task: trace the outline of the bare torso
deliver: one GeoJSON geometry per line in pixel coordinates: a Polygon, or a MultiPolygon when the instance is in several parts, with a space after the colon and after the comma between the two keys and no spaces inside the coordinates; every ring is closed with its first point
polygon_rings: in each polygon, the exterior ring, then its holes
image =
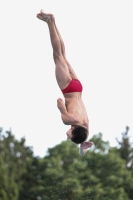
{"type": "Polygon", "coordinates": [[[68,93],[64,94],[65,101],[65,105],[67,110],[67,112],[71,114],[71,113],[76,116],[78,116],[78,120],[79,119],[77,124],[73,124],[76,125],[80,125],[88,129],[89,127],[89,122],[86,110],[84,104],[82,100],[82,93],[78,92],[74,92],[76,93],[68,93]]]}

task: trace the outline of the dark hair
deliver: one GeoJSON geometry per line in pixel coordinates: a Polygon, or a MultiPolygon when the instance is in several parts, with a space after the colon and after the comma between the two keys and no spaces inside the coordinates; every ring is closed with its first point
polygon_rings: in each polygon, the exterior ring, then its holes
{"type": "Polygon", "coordinates": [[[71,141],[77,144],[81,144],[83,142],[87,139],[87,135],[88,131],[87,129],[81,126],[75,126],[72,132],[72,136],[71,141]]]}

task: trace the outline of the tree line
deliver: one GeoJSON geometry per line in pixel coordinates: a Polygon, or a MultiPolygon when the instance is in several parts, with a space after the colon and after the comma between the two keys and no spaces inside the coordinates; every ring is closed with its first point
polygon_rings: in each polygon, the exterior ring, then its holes
{"type": "Polygon", "coordinates": [[[27,146],[25,138],[23,138],[19,141],[16,139],[11,130],[5,131],[0,127],[0,200],[117,200],[133,200],[133,148],[129,134],[129,126],[125,130],[122,134],[121,141],[117,139],[118,145],[115,147],[111,147],[108,141],[104,141],[101,133],[94,135],[91,139],[95,144],[93,148],[89,150],[85,156],[81,157],[78,152],[78,147],[70,141],[64,141],[52,148],[49,148],[46,156],[42,158],[35,156],[32,147],[27,146]]]}

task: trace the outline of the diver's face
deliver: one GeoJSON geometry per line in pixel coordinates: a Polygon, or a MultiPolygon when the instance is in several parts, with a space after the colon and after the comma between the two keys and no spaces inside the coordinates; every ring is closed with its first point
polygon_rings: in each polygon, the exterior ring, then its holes
{"type": "Polygon", "coordinates": [[[67,138],[67,139],[71,139],[72,137],[72,131],[74,128],[75,127],[71,127],[71,129],[70,129],[66,132],[67,138]]]}

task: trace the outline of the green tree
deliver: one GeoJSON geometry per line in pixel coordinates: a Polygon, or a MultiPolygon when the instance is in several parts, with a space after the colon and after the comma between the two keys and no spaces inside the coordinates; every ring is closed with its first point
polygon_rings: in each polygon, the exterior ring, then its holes
{"type": "Polygon", "coordinates": [[[133,143],[130,142],[130,136],[128,134],[130,128],[127,126],[126,125],[126,129],[124,133],[122,133],[122,140],[120,141],[116,138],[117,141],[119,145],[118,151],[120,155],[121,158],[125,160],[126,166],[127,168],[132,170],[133,168],[133,147],[132,145],[133,143]]]}
{"type": "Polygon", "coordinates": [[[39,195],[40,195],[43,188],[42,179],[42,173],[40,167],[41,169],[40,165],[41,167],[41,162],[39,158],[38,157],[34,157],[31,164],[27,166],[27,172],[21,177],[23,181],[23,184],[20,190],[19,196],[19,200],[24,200],[24,199],[28,200],[39,199],[39,195]]]}
{"type": "Polygon", "coordinates": [[[15,182],[13,174],[9,174],[9,169],[8,171],[9,165],[9,163],[4,162],[5,154],[6,153],[2,150],[4,149],[3,138],[2,133],[3,129],[1,127],[0,129],[0,197],[2,200],[7,199],[7,200],[10,199],[17,200],[18,198],[18,188],[16,183],[15,182]]]}
{"type": "MultiPolygon", "coordinates": [[[[56,200],[60,199],[67,200],[72,200],[74,199],[79,200],[83,199],[100,200],[110,200],[114,199],[121,200],[130,200],[131,198],[129,193],[132,189],[133,184],[133,180],[130,171],[125,170],[124,161],[119,155],[116,149],[109,146],[109,142],[102,141],[102,135],[101,133],[91,139],[94,143],[95,140],[95,147],[91,150],[89,150],[85,157],[81,157],[78,152],[78,147],[69,141],[63,142],[55,147],[48,150],[47,156],[40,160],[40,181],[39,188],[37,196],[44,200],[56,200]],[[96,147],[99,149],[96,151],[96,147]]],[[[35,191],[36,186],[33,190],[35,191]]]]}
{"type": "Polygon", "coordinates": [[[8,186],[8,178],[6,169],[3,162],[2,156],[0,154],[0,200],[8,200],[7,192],[8,186]]]}
{"type": "Polygon", "coordinates": [[[52,148],[48,149],[47,155],[43,158],[35,157],[31,148],[25,145],[25,139],[23,138],[19,141],[16,140],[11,131],[7,131],[0,135],[0,172],[1,176],[0,187],[0,198],[4,199],[23,200],[23,199],[30,200],[36,199],[39,200],[84,200],[88,199],[93,200],[110,200],[114,199],[121,200],[133,200],[133,183],[132,170],[128,170],[125,166],[125,160],[121,156],[119,149],[110,147],[109,141],[103,141],[101,133],[93,136],[91,140],[93,141],[95,145],[92,149],[88,150],[87,154],[83,157],[80,156],[78,147],[70,141],[66,141],[52,148]]]}
{"type": "Polygon", "coordinates": [[[78,160],[80,158],[77,147],[67,140],[66,142],[63,142],[55,147],[48,150],[48,155],[44,158],[42,162],[43,178],[45,180],[44,185],[44,189],[42,195],[42,199],[46,200],[50,200],[55,199],[53,200],[64,199],[70,200],[73,199],[77,199],[81,196],[82,192],[82,184],[81,186],[80,181],[78,178],[78,171],[74,169],[75,165],[77,165],[77,164],[82,166],[82,162],[78,160]]]}
{"type": "Polygon", "coordinates": [[[33,152],[31,148],[30,147],[26,147],[25,143],[25,139],[23,138],[19,141],[15,139],[14,135],[13,135],[11,130],[7,131],[6,132],[1,129],[0,130],[0,154],[3,160],[4,166],[6,166],[7,175],[8,179],[8,186],[7,193],[8,199],[18,200],[19,192],[20,191],[23,184],[23,180],[22,177],[26,172],[27,174],[27,168],[29,164],[30,166],[33,158],[33,152]]]}
{"type": "MultiPolygon", "coordinates": [[[[129,170],[131,171],[131,176],[133,181],[133,148],[132,144],[133,144],[130,140],[130,135],[129,137],[128,133],[130,129],[127,125],[125,130],[126,131],[122,133],[122,138],[120,142],[116,137],[117,143],[118,141],[119,147],[117,148],[117,152],[121,158],[125,161],[125,167],[129,170]]],[[[127,186],[126,190],[130,199],[133,199],[133,186],[131,187],[128,188],[127,186]]]]}
{"type": "Polygon", "coordinates": [[[98,152],[99,153],[103,153],[101,154],[105,153],[108,153],[108,151],[110,147],[109,141],[103,141],[102,137],[102,133],[98,133],[100,134],[94,135],[91,139],[91,140],[94,144],[93,151],[97,153],[98,152]]]}

